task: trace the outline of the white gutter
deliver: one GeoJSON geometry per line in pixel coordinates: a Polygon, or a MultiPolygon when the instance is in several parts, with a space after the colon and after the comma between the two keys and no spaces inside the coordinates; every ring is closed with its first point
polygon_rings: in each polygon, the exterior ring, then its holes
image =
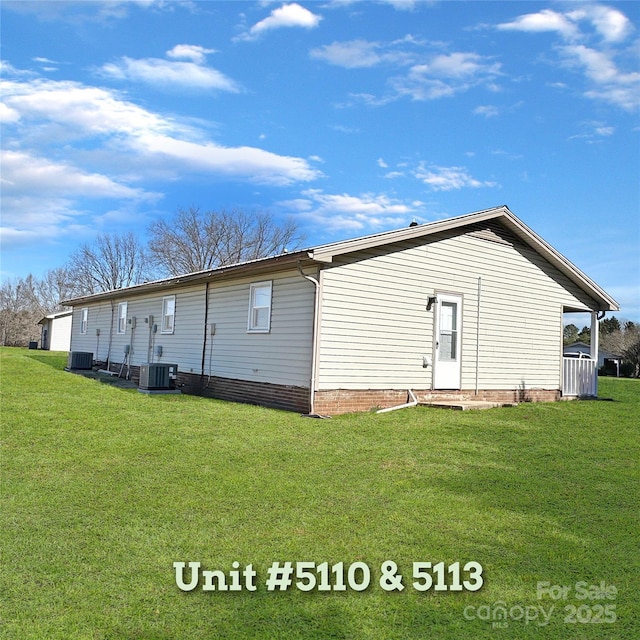
{"type": "Polygon", "coordinates": [[[411,389],[408,389],[408,393],[412,399],[412,401],[400,405],[387,408],[379,410],[375,413],[379,414],[393,411],[413,407],[419,403],[415,395],[411,389]]]}

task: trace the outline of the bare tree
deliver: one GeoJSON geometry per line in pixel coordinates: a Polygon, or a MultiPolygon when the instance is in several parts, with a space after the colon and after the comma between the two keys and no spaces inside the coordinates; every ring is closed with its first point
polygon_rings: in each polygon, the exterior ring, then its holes
{"type": "Polygon", "coordinates": [[[37,303],[34,293],[34,280],[31,274],[25,278],[5,282],[0,289],[0,343],[5,346],[26,346],[28,342],[39,338],[40,330],[37,323],[43,315],[42,310],[37,303]]]}
{"type": "Polygon", "coordinates": [[[69,267],[60,267],[47,271],[40,280],[36,280],[34,284],[34,294],[38,304],[43,311],[44,315],[63,310],[65,307],[59,303],[63,300],[86,294],[91,292],[82,290],[77,284],[75,280],[74,275],[69,267]]]}
{"type": "Polygon", "coordinates": [[[148,261],[144,249],[132,232],[122,235],[101,234],[97,237],[93,245],[84,244],[72,255],[67,267],[71,276],[74,289],[85,294],[89,294],[127,287],[144,281],[148,274],[148,261]]]}
{"type": "Polygon", "coordinates": [[[156,265],[171,276],[214,268],[278,254],[285,250],[298,248],[303,239],[296,222],[291,219],[278,224],[269,213],[251,213],[241,210],[202,211],[198,208],[192,207],[188,209],[180,209],[171,221],[160,220],[153,223],[149,230],[149,250],[156,265]]]}

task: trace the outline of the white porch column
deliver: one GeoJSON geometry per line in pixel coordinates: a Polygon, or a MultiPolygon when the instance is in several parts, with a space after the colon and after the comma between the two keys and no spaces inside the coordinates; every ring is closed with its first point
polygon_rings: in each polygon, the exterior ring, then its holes
{"type": "Polygon", "coordinates": [[[598,370],[599,346],[599,330],[598,311],[591,311],[591,318],[590,343],[590,358],[595,361],[594,366],[594,380],[593,382],[594,396],[598,396],[598,380],[597,376],[598,370]]]}
{"type": "Polygon", "coordinates": [[[591,312],[590,342],[590,358],[597,361],[599,356],[598,350],[599,340],[599,331],[598,312],[591,312]]]}

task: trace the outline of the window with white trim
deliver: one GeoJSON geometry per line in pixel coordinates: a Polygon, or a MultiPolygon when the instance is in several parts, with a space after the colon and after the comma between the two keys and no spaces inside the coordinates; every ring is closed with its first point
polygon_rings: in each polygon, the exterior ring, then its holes
{"type": "Polygon", "coordinates": [[[80,332],[81,334],[85,334],[87,333],[88,323],[88,308],[82,308],[81,311],[81,317],[80,332]]]}
{"type": "Polygon", "coordinates": [[[175,295],[163,297],[162,318],[161,333],[173,333],[175,324],[175,295]]]}
{"type": "Polygon", "coordinates": [[[118,304],[117,327],[117,334],[126,334],[127,312],[127,302],[122,302],[118,304]]]}
{"type": "Polygon", "coordinates": [[[270,331],[272,292],[272,281],[251,283],[248,326],[248,332],[261,332],[266,333],[270,331]]]}

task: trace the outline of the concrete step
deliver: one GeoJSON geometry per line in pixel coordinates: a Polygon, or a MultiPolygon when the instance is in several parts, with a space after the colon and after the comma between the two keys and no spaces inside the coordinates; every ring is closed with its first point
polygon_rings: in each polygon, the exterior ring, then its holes
{"type": "Polygon", "coordinates": [[[512,402],[498,402],[484,401],[462,400],[441,400],[436,401],[428,400],[417,403],[421,406],[428,406],[432,407],[466,411],[469,410],[481,410],[502,407],[512,407],[517,406],[518,403],[512,402]]]}

